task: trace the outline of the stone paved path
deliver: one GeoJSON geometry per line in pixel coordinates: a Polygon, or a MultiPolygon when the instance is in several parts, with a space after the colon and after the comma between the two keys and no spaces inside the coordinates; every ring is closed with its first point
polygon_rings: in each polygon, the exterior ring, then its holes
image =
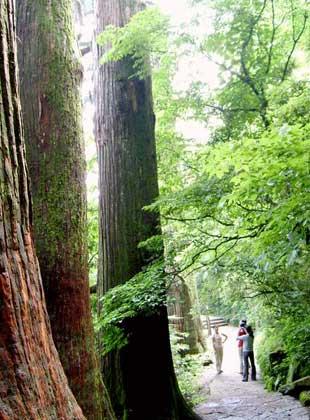
{"type": "Polygon", "coordinates": [[[280,393],[268,392],[264,389],[262,382],[258,375],[258,381],[254,382],[250,381],[245,383],[241,381],[241,376],[238,372],[238,357],[236,345],[236,329],[232,327],[222,327],[219,329],[229,337],[224,346],[223,374],[217,375],[214,366],[207,368],[202,380],[205,389],[209,389],[210,395],[206,396],[206,402],[199,405],[196,410],[203,420],[221,420],[225,419],[234,420],[245,420],[249,419],[262,420],[310,420],[310,411],[302,406],[297,399],[287,396],[283,396],[280,393]]]}

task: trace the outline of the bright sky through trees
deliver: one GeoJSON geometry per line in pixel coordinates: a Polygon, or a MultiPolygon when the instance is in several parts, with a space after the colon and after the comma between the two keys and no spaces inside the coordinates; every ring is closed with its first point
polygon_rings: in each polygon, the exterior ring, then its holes
{"type": "MultiPolygon", "coordinates": [[[[183,57],[179,59],[178,71],[174,80],[174,88],[178,91],[184,91],[188,89],[193,82],[203,82],[211,88],[218,86],[217,71],[217,66],[209,61],[203,54],[199,55],[195,50],[195,56],[189,55],[183,57]]],[[[154,4],[159,6],[163,13],[169,15],[173,27],[178,28],[178,32],[184,26],[185,30],[196,36],[200,34],[204,34],[207,30],[207,25],[199,26],[190,23],[195,17],[197,10],[191,6],[189,0],[153,0],[154,4]]],[[[205,143],[208,136],[208,130],[201,123],[192,121],[178,120],[176,129],[182,133],[185,138],[192,139],[200,143],[205,143]]],[[[208,12],[206,9],[206,21],[208,21],[208,12]]]]}
{"type": "Polygon", "coordinates": [[[186,0],[154,0],[153,2],[160,7],[163,12],[169,14],[173,20],[177,22],[188,19],[189,10],[188,1],[186,0]]]}

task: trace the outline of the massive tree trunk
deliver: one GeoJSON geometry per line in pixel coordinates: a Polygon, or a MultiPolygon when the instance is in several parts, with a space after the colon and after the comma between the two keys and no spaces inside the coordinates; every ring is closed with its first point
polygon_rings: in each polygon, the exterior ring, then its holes
{"type": "Polygon", "coordinates": [[[72,20],[72,4],[70,0],[57,1],[43,0],[17,0],[17,23],[19,42],[19,55],[22,105],[24,115],[27,156],[33,194],[34,234],[54,340],[73,392],[88,419],[110,418],[108,399],[101,380],[100,370],[95,356],[88,281],[87,252],[85,166],[83,135],[81,125],[81,102],[79,88],[82,72],[81,65],[78,61],[74,50],[75,42],[72,20]]]}
{"type": "MultiPolygon", "coordinates": [[[[97,290],[100,296],[111,288],[127,281],[146,265],[146,255],[137,247],[140,242],[158,233],[159,225],[158,215],[144,212],[142,207],[152,202],[158,194],[155,142],[154,135],[154,119],[150,78],[143,80],[131,78],[133,71],[131,57],[121,61],[100,66],[97,70],[95,90],[96,102],[96,137],[99,155],[100,193],[100,238],[98,284],[97,290]]],[[[130,338],[127,346],[121,350],[112,352],[104,359],[102,364],[107,384],[118,418],[130,420],[189,419],[195,418],[186,405],[179,391],[173,367],[169,338],[167,314],[166,308],[162,306],[152,315],[126,320],[124,327],[130,338]]],[[[124,26],[139,7],[139,2],[128,0],[99,0],[97,4],[97,33],[102,32],[107,25],[124,26]]],[[[98,47],[98,56],[102,56],[103,50],[98,47]]]]}
{"type": "Polygon", "coordinates": [[[0,0],[0,158],[0,368],[0,420],[18,420],[85,419],[70,389],[53,341],[44,299],[39,267],[33,244],[31,226],[31,207],[29,195],[29,184],[25,162],[24,143],[21,123],[19,93],[17,88],[16,53],[13,0],[0,0]]]}

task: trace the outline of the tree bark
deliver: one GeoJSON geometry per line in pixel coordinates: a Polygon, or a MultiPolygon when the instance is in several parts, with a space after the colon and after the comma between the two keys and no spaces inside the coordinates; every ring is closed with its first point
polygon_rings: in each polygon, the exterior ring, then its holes
{"type": "Polygon", "coordinates": [[[40,419],[45,420],[56,419],[85,419],[69,387],[53,341],[45,303],[38,262],[36,256],[32,237],[31,220],[32,209],[29,194],[29,183],[25,161],[23,131],[21,122],[19,93],[17,88],[16,49],[13,0],[1,0],[0,5],[0,181],[0,345],[0,420],[40,419]]]}
{"type": "Polygon", "coordinates": [[[53,337],[72,390],[84,413],[88,419],[114,418],[110,408],[109,399],[102,383],[99,365],[95,354],[88,281],[85,164],[83,136],[81,124],[81,102],[79,88],[82,75],[82,69],[76,55],[76,46],[72,21],[72,4],[70,0],[52,2],[48,0],[17,0],[17,25],[19,42],[19,55],[22,105],[24,115],[27,156],[33,194],[34,234],[41,270],[48,311],[51,322],[53,337]]]}
{"type": "Polygon", "coordinates": [[[194,302],[194,307],[198,308],[197,309],[197,313],[194,317],[195,327],[198,341],[203,351],[206,351],[207,349],[206,341],[205,337],[204,328],[201,317],[201,308],[196,279],[192,279],[191,281],[190,279],[189,287],[191,292],[192,302],[194,302]]]}
{"type": "Polygon", "coordinates": [[[172,299],[168,306],[168,315],[175,318],[173,326],[177,332],[187,334],[184,338],[184,342],[188,347],[188,353],[192,354],[196,354],[205,349],[205,345],[200,323],[199,316],[192,314],[193,304],[193,300],[190,291],[190,289],[186,282],[182,277],[178,277],[170,287],[169,290],[169,294],[172,299]]]}
{"type": "MultiPolygon", "coordinates": [[[[146,265],[149,257],[138,246],[139,242],[159,233],[159,219],[157,214],[144,212],[141,208],[153,202],[158,195],[156,156],[154,132],[155,119],[153,112],[151,81],[149,77],[144,80],[130,77],[133,73],[132,61],[130,57],[121,61],[97,67],[95,84],[96,118],[96,136],[99,158],[100,212],[98,282],[97,289],[99,296],[114,287],[127,281],[146,265]]],[[[124,327],[130,338],[127,346],[121,350],[111,352],[102,361],[103,370],[118,419],[130,420],[189,419],[195,418],[180,394],[173,367],[169,338],[167,311],[162,305],[150,316],[143,316],[125,320],[124,327]]],[[[97,2],[97,34],[101,33],[107,25],[123,26],[140,7],[140,2],[131,0],[102,0],[97,2]]],[[[98,47],[98,61],[103,53],[103,49],[98,47]]]]}

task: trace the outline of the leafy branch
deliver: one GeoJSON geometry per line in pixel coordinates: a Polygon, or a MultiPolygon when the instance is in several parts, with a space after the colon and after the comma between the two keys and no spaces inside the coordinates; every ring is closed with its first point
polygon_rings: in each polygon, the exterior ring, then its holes
{"type": "Polygon", "coordinates": [[[307,23],[309,16],[307,11],[306,10],[303,16],[303,21],[302,26],[299,32],[296,35],[296,29],[295,24],[294,13],[292,9],[292,29],[293,27],[292,35],[292,39],[293,41],[291,49],[288,54],[287,59],[285,63],[281,79],[281,83],[282,82],[286,79],[290,62],[291,62],[292,57],[297,45],[305,31],[307,23]]]}

